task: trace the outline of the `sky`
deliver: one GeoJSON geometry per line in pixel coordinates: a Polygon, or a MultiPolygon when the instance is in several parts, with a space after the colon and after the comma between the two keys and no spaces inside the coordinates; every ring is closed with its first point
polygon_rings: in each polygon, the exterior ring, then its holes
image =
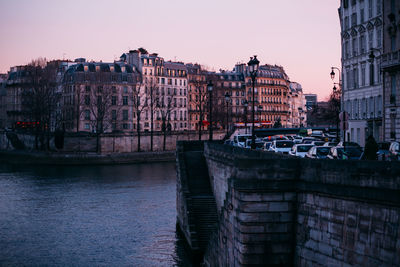
{"type": "Polygon", "coordinates": [[[157,53],[166,60],[175,60],[187,63],[198,63],[216,71],[220,69],[231,70],[237,62],[248,63],[250,56],[256,55],[262,64],[275,64],[283,66],[290,79],[301,84],[305,93],[318,93],[318,100],[325,100],[332,91],[333,84],[329,74],[332,66],[340,67],[340,27],[338,15],[339,0],[174,0],[24,0],[0,0],[0,73],[6,73],[11,66],[27,64],[33,59],[40,57],[51,59],[73,59],[83,57],[89,60],[111,62],[128,50],[143,47],[152,53],[157,53]]]}

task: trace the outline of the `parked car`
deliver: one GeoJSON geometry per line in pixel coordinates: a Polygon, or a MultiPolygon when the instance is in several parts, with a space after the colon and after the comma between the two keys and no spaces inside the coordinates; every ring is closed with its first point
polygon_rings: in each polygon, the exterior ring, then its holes
{"type": "Polygon", "coordinates": [[[272,142],[264,142],[264,145],[263,150],[265,151],[269,151],[269,149],[272,144],[272,142]]]}
{"type": "Polygon", "coordinates": [[[323,146],[325,142],[323,141],[314,141],[310,143],[313,145],[316,146],[323,146]]]}
{"type": "MultiPolygon", "coordinates": [[[[260,139],[255,139],[255,149],[258,150],[262,150],[264,145],[264,142],[260,139]]],[[[245,148],[251,148],[252,140],[251,138],[250,138],[246,140],[245,148]]]]}
{"type": "Polygon", "coordinates": [[[224,144],[227,145],[233,145],[234,144],[233,140],[228,139],[224,141],[224,144]]]}
{"type": "Polygon", "coordinates": [[[378,145],[378,149],[377,156],[378,160],[385,160],[389,159],[390,151],[389,152],[390,144],[389,142],[379,142],[378,145]]]}
{"type": "Polygon", "coordinates": [[[391,159],[394,160],[400,160],[400,143],[398,142],[391,142],[389,149],[389,154],[391,159]]]}
{"type": "Polygon", "coordinates": [[[296,144],[302,143],[303,137],[299,136],[294,136],[293,138],[293,142],[296,144]]]}
{"type": "Polygon", "coordinates": [[[313,146],[307,153],[305,156],[305,157],[310,158],[319,159],[323,159],[327,158],[328,155],[330,151],[330,147],[324,146],[313,146]]]}
{"type": "Polygon", "coordinates": [[[326,142],[322,145],[325,146],[329,146],[330,147],[337,146],[338,143],[336,142],[326,142]]]}
{"type": "Polygon", "coordinates": [[[344,144],[342,140],[341,142],[339,142],[337,146],[344,147],[342,146],[351,147],[356,147],[361,148],[361,147],[358,143],[354,142],[344,142],[344,144]]]}
{"type": "Polygon", "coordinates": [[[303,137],[302,143],[305,144],[310,144],[314,141],[316,141],[316,139],[312,137],[305,137],[304,139],[303,137]]]}
{"type": "Polygon", "coordinates": [[[327,157],[327,158],[332,159],[351,159],[356,160],[360,159],[360,158],[362,154],[362,149],[358,147],[354,146],[346,146],[346,149],[344,154],[344,147],[338,146],[335,147],[332,147],[327,157]]]}
{"type": "Polygon", "coordinates": [[[291,155],[301,157],[305,157],[306,153],[314,146],[310,144],[294,144],[292,148],[289,153],[291,155]]]}
{"type": "Polygon", "coordinates": [[[285,140],[274,140],[272,144],[269,149],[269,151],[272,151],[277,153],[281,153],[288,154],[294,144],[293,141],[285,140]]]}
{"type": "Polygon", "coordinates": [[[236,146],[241,147],[245,147],[246,143],[246,140],[250,138],[251,140],[252,135],[248,134],[246,136],[246,134],[244,135],[235,135],[233,139],[233,145],[236,146]]]}

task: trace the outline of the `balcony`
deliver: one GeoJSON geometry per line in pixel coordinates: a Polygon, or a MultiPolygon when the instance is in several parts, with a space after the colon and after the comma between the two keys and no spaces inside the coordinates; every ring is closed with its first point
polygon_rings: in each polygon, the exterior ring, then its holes
{"type": "Polygon", "coordinates": [[[381,66],[381,67],[384,71],[400,69],[400,50],[396,50],[398,51],[386,53],[382,55],[381,66]]]}

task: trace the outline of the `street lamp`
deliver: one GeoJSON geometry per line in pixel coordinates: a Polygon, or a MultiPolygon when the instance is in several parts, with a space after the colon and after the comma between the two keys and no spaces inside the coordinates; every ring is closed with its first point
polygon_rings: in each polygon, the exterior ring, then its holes
{"type": "Polygon", "coordinates": [[[255,136],[254,132],[255,110],[255,105],[254,107],[255,99],[255,78],[256,80],[259,64],[260,62],[257,60],[256,55],[254,57],[250,57],[250,61],[248,63],[248,67],[249,71],[252,81],[252,139],[251,148],[254,149],[255,149],[255,136]]]}
{"type": "Polygon", "coordinates": [[[247,135],[247,115],[248,101],[246,100],[244,100],[244,104],[243,102],[245,109],[245,132],[247,135]]]}
{"type": "MultiPolygon", "coordinates": [[[[342,84],[341,75],[340,69],[336,67],[331,67],[331,71],[330,75],[333,82],[335,77],[335,71],[333,70],[337,70],[339,73],[339,83],[335,83],[334,81],[333,94],[334,97],[337,89],[336,85],[338,85],[340,90],[341,89],[342,89],[342,84]]],[[[342,95],[341,98],[342,114],[344,115],[342,116],[343,124],[343,144],[345,147],[345,142],[346,136],[345,138],[346,132],[345,126],[346,124],[346,117],[344,107],[344,94],[343,89],[341,92],[342,95]]],[[[337,113],[337,119],[336,121],[337,123],[336,128],[337,126],[336,134],[336,138],[338,142],[339,140],[339,111],[341,110],[338,110],[337,113]]]]}
{"type": "Polygon", "coordinates": [[[229,111],[228,107],[229,108],[230,96],[228,92],[227,91],[225,95],[226,107],[226,137],[228,137],[228,119],[229,111]]]}
{"type": "Polygon", "coordinates": [[[211,80],[210,80],[207,85],[207,89],[209,93],[209,141],[211,141],[213,140],[212,125],[212,95],[213,85],[211,80]]]}

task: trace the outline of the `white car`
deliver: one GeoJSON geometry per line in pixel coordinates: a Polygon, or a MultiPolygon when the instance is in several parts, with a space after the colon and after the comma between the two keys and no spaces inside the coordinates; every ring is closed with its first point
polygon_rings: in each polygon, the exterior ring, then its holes
{"type": "Polygon", "coordinates": [[[295,144],[292,148],[290,152],[288,153],[291,155],[304,158],[307,153],[313,146],[314,145],[308,144],[295,144]]]}
{"type": "Polygon", "coordinates": [[[236,146],[244,148],[246,145],[246,141],[247,139],[251,139],[252,135],[248,134],[249,135],[235,135],[233,139],[233,145],[236,146]]]}
{"type": "Polygon", "coordinates": [[[285,140],[274,140],[272,144],[269,149],[269,151],[272,151],[278,153],[288,154],[291,149],[292,148],[294,144],[293,141],[285,140]]]}
{"type": "Polygon", "coordinates": [[[293,138],[293,142],[296,144],[298,144],[302,143],[303,137],[299,136],[294,136],[293,138]]]}

